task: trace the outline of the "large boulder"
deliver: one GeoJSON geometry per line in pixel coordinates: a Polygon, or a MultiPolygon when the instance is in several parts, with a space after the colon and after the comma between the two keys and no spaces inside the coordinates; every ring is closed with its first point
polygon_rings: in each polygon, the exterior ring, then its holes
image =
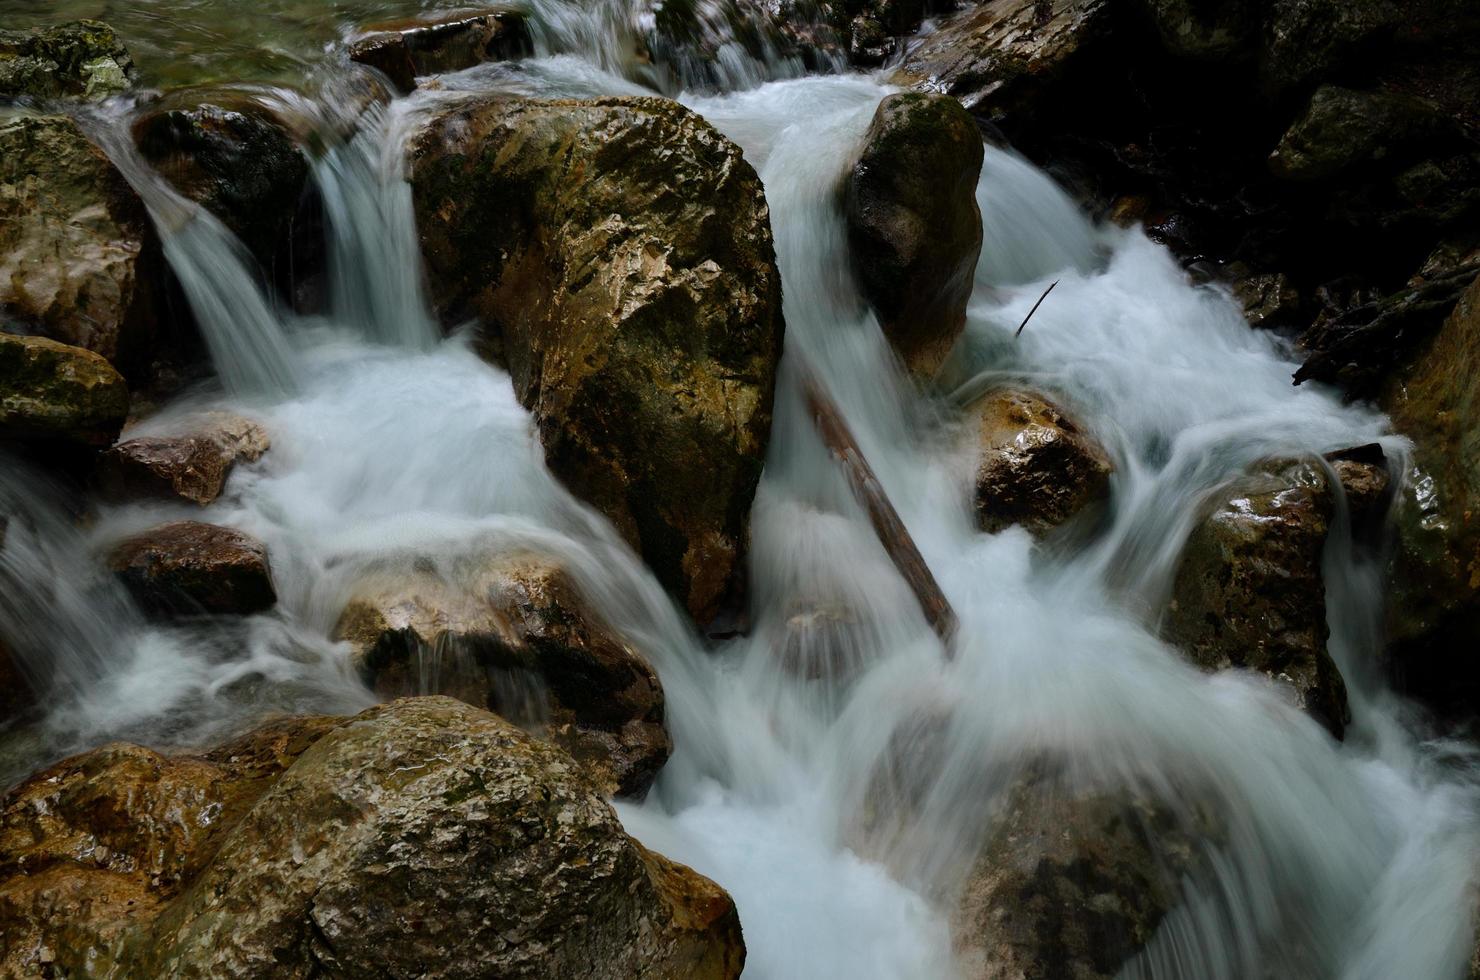
{"type": "Polygon", "coordinates": [[[1146,793],[1124,788],[1076,790],[1034,771],[1014,782],[994,810],[992,828],[971,870],[950,921],[961,974],[971,980],[1112,980],[1148,944],[1164,917],[1179,903],[1184,875],[1197,871],[1210,826],[1206,820],[1192,819],[1146,793]]]}
{"type": "Polygon", "coordinates": [[[1210,3],[1203,0],[1142,0],[1142,5],[1168,51],[1177,56],[1213,62],[1234,61],[1250,57],[1259,34],[1263,4],[1256,0],[1222,0],[1210,3]]]}
{"type": "MultiPolygon", "coordinates": [[[[1335,495],[1322,468],[1306,463],[1273,464],[1223,491],[1186,543],[1173,586],[1173,597],[1163,624],[1163,634],[1197,664],[1209,670],[1240,668],[1264,673],[1285,687],[1297,703],[1340,738],[1350,717],[1345,684],[1325,645],[1329,636],[1321,562],[1335,509],[1335,495]]],[[[1338,477],[1352,484],[1356,506],[1371,508],[1387,486],[1381,465],[1348,460],[1337,463],[1338,477]]]]}
{"type": "Polygon", "coordinates": [[[914,375],[930,377],[939,369],[963,329],[982,240],[981,215],[974,195],[984,153],[978,127],[955,99],[940,95],[905,93],[885,97],[876,110],[859,157],[847,180],[846,213],[851,257],[860,287],[877,313],[886,336],[914,375]]]}
{"type": "Polygon", "coordinates": [[[237,530],[197,521],[179,521],[150,529],[119,544],[109,556],[109,566],[148,614],[163,617],[196,614],[252,614],[272,607],[277,598],[265,547],[257,540],[237,530]]]}
{"type": "Polygon", "coordinates": [[[1082,58],[1082,52],[1108,36],[1110,5],[1106,0],[991,0],[968,8],[949,19],[912,49],[891,78],[898,84],[956,96],[973,114],[996,120],[1032,109],[1032,103],[1043,86],[1060,78],[1082,58]]]}
{"type": "Polygon", "coordinates": [[[102,493],[115,500],[158,499],[178,499],[204,506],[218,498],[234,465],[257,461],[271,443],[265,430],[253,420],[224,413],[213,413],[194,419],[178,434],[129,438],[101,454],[97,460],[96,479],[102,493]]]}
{"type": "Polygon", "coordinates": [[[23,116],[0,120],[0,324],[16,332],[35,333],[97,352],[128,373],[147,362],[155,329],[155,287],[163,259],[144,206],[122,175],[70,118],[59,116],[23,116]]]}
{"type": "Polygon", "coordinates": [[[309,162],[297,142],[293,125],[279,117],[276,107],[250,90],[221,89],[201,91],[188,89],[169,94],[133,125],[133,136],[143,156],[181,193],[209,210],[238,237],[264,268],[270,270],[287,255],[299,259],[313,248],[296,248],[294,232],[302,201],[309,189],[309,162]]]}
{"type": "Polygon", "coordinates": [[[7,924],[0,969],[6,976],[43,976],[54,970],[90,976],[107,975],[98,962],[131,927],[148,921],[209,863],[222,839],[293,760],[341,719],[295,718],[273,723],[202,756],[167,756],[136,745],[115,743],[64,761],[25,780],[0,800],[0,916],[7,924]]]}
{"type": "Polygon", "coordinates": [[[665,726],[663,690],[651,665],[617,636],[588,605],[563,567],[548,558],[517,552],[471,563],[447,574],[417,570],[372,575],[362,582],[340,616],[334,636],[352,643],[358,671],[378,694],[388,698],[416,694],[445,694],[494,711],[549,738],[589,768],[604,791],[625,796],[644,795],[672,750],[665,726]]]}
{"type": "Polygon", "coordinates": [[[98,449],[112,445],[128,415],[129,395],[124,378],[99,354],[43,338],[0,333],[0,442],[44,442],[98,449]]]}
{"type": "Polygon", "coordinates": [[[975,434],[980,447],[975,480],[975,509],[979,527],[993,533],[1013,525],[1021,525],[1038,535],[1053,529],[1108,496],[1113,466],[1104,448],[1054,404],[1030,390],[1004,389],[987,394],[972,408],[979,421],[975,434]]]}
{"type": "Polygon", "coordinates": [[[323,736],[304,752],[226,837],[214,859],[176,903],[123,948],[120,974],[187,977],[430,976],[535,978],[737,977],[744,959],[738,919],[729,897],[711,882],[644,849],[625,834],[613,810],[591,792],[572,760],[494,716],[447,698],[401,700],[366,712],[323,736]]]}
{"type": "Polygon", "coordinates": [[[701,626],[711,621],[742,578],[748,515],[765,456],[782,326],[779,279],[762,185],[738,148],[692,111],[656,97],[544,102],[505,98],[464,101],[436,115],[411,141],[413,196],[432,294],[448,324],[477,320],[483,350],[508,366],[518,398],[532,411],[550,468],[571,490],[605,514],[701,626]]]}
{"type": "Polygon", "coordinates": [[[0,99],[24,96],[39,98],[79,97],[92,100],[104,98],[129,89],[137,75],[131,56],[112,28],[102,22],[83,20],[32,31],[0,30],[0,99]]]}
{"type": "Polygon", "coordinates": [[[1396,429],[1414,441],[1413,470],[1397,509],[1400,537],[1394,564],[1389,630],[1397,670],[1405,687],[1472,714],[1480,700],[1480,667],[1468,656],[1480,631],[1480,428],[1475,421],[1480,418],[1480,279],[1474,281],[1438,332],[1413,363],[1392,382],[1383,400],[1396,429]]]}
{"type": "Polygon", "coordinates": [[[1269,161],[1273,174],[1287,180],[1310,181],[1333,177],[1352,167],[1379,160],[1438,127],[1434,111],[1420,100],[1382,91],[1361,91],[1325,84],[1314,92],[1306,109],[1282,137],[1269,161]]]}
{"type": "Polygon", "coordinates": [[[530,52],[531,43],[523,15],[511,10],[502,9],[460,16],[404,21],[369,26],[351,41],[347,52],[351,60],[380,70],[404,93],[415,89],[417,77],[466,69],[486,61],[510,59],[530,52]]]}

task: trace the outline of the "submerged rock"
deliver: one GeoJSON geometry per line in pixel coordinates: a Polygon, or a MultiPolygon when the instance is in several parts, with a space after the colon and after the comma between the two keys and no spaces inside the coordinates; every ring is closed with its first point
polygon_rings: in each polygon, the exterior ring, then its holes
{"type": "Polygon", "coordinates": [[[271,270],[283,255],[294,255],[294,224],[309,186],[309,165],[290,128],[264,100],[248,90],[223,89],[211,91],[187,90],[171,94],[133,126],[133,134],[143,156],[183,195],[207,208],[232,231],[265,269],[271,270]]]}
{"type": "Polygon", "coordinates": [[[91,448],[102,448],[113,444],[128,414],[129,396],[125,380],[104,358],[92,352],[43,338],[0,333],[0,441],[60,443],[91,448]]]}
{"type": "Polygon", "coordinates": [[[914,375],[928,377],[938,370],[963,328],[982,240],[981,216],[974,196],[983,158],[981,135],[970,117],[953,98],[907,92],[882,99],[865,137],[862,152],[847,181],[846,212],[851,256],[860,288],[878,314],[884,333],[914,375]]]}
{"type": "Polygon", "coordinates": [[[130,88],[137,74],[131,56],[112,28],[98,21],[81,20],[32,31],[0,30],[0,99],[28,96],[35,98],[81,97],[92,100],[105,98],[130,88]]]}
{"type": "Polygon", "coordinates": [[[971,410],[979,417],[980,457],[976,473],[975,509],[979,528],[990,533],[1018,524],[1039,535],[1053,529],[1108,496],[1113,466],[1105,450],[1052,403],[1033,392],[1009,389],[991,393],[980,400],[971,410]]]}
{"type": "Polygon", "coordinates": [[[19,332],[36,333],[99,353],[128,374],[151,355],[150,344],[155,332],[155,278],[163,258],[143,204],[121,174],[70,118],[59,116],[20,116],[0,121],[0,322],[19,332]]]}
{"type": "Polygon", "coordinates": [[[1475,279],[1438,332],[1410,367],[1400,373],[1383,399],[1396,429],[1414,441],[1413,469],[1397,511],[1400,535],[1393,566],[1389,632],[1401,685],[1469,715],[1480,701],[1480,668],[1469,655],[1480,632],[1480,424],[1480,279],[1475,279]]]}
{"type": "Polygon", "coordinates": [[[252,614],[272,607],[277,598],[264,545],[238,530],[195,521],[181,521],[157,527],[124,541],[111,554],[108,564],[145,610],[157,616],[200,614],[252,614]]]}
{"type": "Polygon", "coordinates": [[[969,875],[951,921],[960,970],[971,980],[1111,980],[1148,944],[1164,917],[1179,903],[1183,876],[1196,869],[1207,827],[1198,827],[1149,795],[1131,790],[1069,791],[1031,774],[1014,784],[997,810],[990,834],[969,875]]]}
{"type": "Polygon", "coordinates": [[[621,641],[585,602],[568,574],[549,558],[517,553],[493,559],[447,577],[429,571],[369,578],[342,612],[334,636],[352,642],[362,677],[383,697],[438,693],[494,710],[511,720],[543,733],[592,770],[605,791],[627,796],[643,796],[672,751],[665,726],[663,692],[655,671],[644,658],[621,641]]]}
{"type": "MultiPolygon", "coordinates": [[[[1212,512],[1198,525],[1184,547],[1163,629],[1164,635],[1199,665],[1210,670],[1241,668],[1261,672],[1289,688],[1296,702],[1340,738],[1350,717],[1345,684],[1325,645],[1329,634],[1321,562],[1336,502],[1323,472],[1310,464],[1277,465],[1243,480],[1215,502],[1212,512]]],[[[1365,471],[1363,464],[1347,464],[1352,478],[1365,471]]]]}
{"type": "Polygon", "coordinates": [[[1084,49],[1108,35],[1110,4],[1105,0],[988,0],[954,15],[912,49],[892,78],[894,83],[955,96],[974,114],[995,120],[1029,108],[1038,88],[1068,72],[1084,49]]]}
{"type": "Polygon", "coordinates": [[[477,322],[483,350],[508,366],[518,398],[533,412],[549,467],[573,492],[603,512],[701,625],[711,622],[742,581],[749,511],[764,460],[782,331],[780,283],[761,183],[737,147],[695,114],[676,103],[650,97],[548,102],[483,97],[444,111],[411,140],[412,180],[418,227],[432,290],[445,323],[477,322]]]}
{"type": "Polygon", "coordinates": [[[381,70],[403,93],[416,89],[416,77],[463,70],[484,62],[514,58],[531,52],[531,43],[523,14],[510,10],[496,10],[446,19],[404,21],[369,27],[351,42],[348,53],[351,60],[381,70]]]}
{"type": "Polygon", "coordinates": [[[96,473],[97,484],[104,494],[116,500],[141,499],[179,499],[204,506],[218,498],[230,473],[237,462],[256,462],[271,445],[267,433],[260,425],[246,418],[215,412],[196,421],[189,430],[178,435],[148,436],[126,440],[99,456],[96,473]]]}

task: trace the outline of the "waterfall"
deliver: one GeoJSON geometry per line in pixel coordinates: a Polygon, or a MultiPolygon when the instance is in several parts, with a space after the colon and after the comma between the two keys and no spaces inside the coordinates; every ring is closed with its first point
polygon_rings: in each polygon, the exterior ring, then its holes
{"type": "MultiPolygon", "coordinates": [[[[225,389],[194,392],[150,425],[208,406],[247,412],[264,422],[275,443],[262,465],[237,473],[209,518],[261,537],[273,558],[279,608],[235,626],[148,626],[96,576],[92,555],[131,530],[185,511],[172,505],[107,506],[81,536],[54,512],[36,511],[0,552],[0,579],[33,584],[0,593],[0,628],[28,624],[22,660],[56,682],[55,747],[94,743],[170,719],[153,741],[186,744],[266,709],[347,710],[369,701],[330,634],[353,583],[368,568],[441,567],[482,551],[521,546],[560,556],[597,608],[661,674],[676,751],[646,802],[617,804],[626,827],[646,843],[714,878],[736,897],[749,951],[747,977],[947,978],[954,971],[947,910],[991,826],[993,799],[1036,759],[1060,760],[1067,788],[1141,788],[1167,800],[1179,820],[1218,819],[1172,912],[1122,976],[1160,980],[1298,975],[1352,979],[1457,977],[1468,952],[1478,796],[1462,748],[1428,741],[1373,666],[1381,582],[1375,558],[1352,547],[1348,521],[1338,518],[1325,559],[1332,648],[1352,688],[1353,728],[1341,745],[1260,677],[1199,672],[1158,637],[1158,621],[1182,547],[1208,494],[1262,458],[1305,457],[1375,441],[1400,460],[1407,449],[1380,414],[1313,385],[1291,387],[1294,364],[1275,338],[1249,329],[1226,294],[1192,284],[1170,254],[1138,230],[1094,225],[1048,176],[1013,153],[988,146],[978,191],[985,237],[964,337],[940,386],[922,389],[904,375],[852,278],[837,189],[888,86],[860,75],[798,77],[799,67],[726,49],[717,72],[677,94],[743,148],[765,184],[784,286],[787,333],[768,458],[752,514],[751,633],[708,650],[616,532],[552,478],[506,374],[477,358],[465,336],[441,337],[422,280],[403,151],[418,108],[461,90],[497,89],[556,97],[626,93],[655,77],[624,55],[644,24],[626,5],[533,4],[537,58],[480,68],[368,114],[354,138],[330,146],[313,164],[329,225],[331,300],[318,330],[273,305],[247,252],[216,219],[169,189],[132,150],[124,120],[94,120],[93,129],[148,204],[225,389]],[[1028,382],[1069,404],[1114,457],[1113,496],[1102,529],[1067,551],[1043,551],[1019,528],[987,535],[974,528],[960,408],[1001,381],[1028,382]],[[962,621],[959,654],[948,663],[814,429],[797,388],[802,369],[814,370],[834,398],[962,621]],[[786,671],[774,651],[790,617],[816,609],[845,611],[825,642],[837,670],[811,680],[786,671]],[[909,808],[869,796],[898,741],[928,725],[938,743],[909,808]],[[858,842],[861,812],[904,829],[871,850],[858,842]],[[1019,338],[1015,328],[1052,281],[1060,283],[1019,338]]],[[[0,473],[0,513],[45,492],[0,473]]]]}

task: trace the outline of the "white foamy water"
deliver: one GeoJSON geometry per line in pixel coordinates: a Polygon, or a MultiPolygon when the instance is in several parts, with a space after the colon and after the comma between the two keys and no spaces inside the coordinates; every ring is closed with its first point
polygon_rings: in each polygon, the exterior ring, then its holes
{"type": "Polygon", "coordinates": [[[1424,742],[1373,666],[1379,581],[1337,534],[1326,563],[1333,652],[1352,686],[1353,726],[1340,744],[1260,677],[1202,674],[1155,636],[1177,554],[1205,495],[1258,459],[1381,442],[1400,459],[1405,448],[1379,415],[1314,386],[1291,387],[1294,364],[1271,336],[1250,330],[1224,294],[1191,285],[1168,253],[1136,231],[1094,227],[1050,180],[1026,162],[989,146],[978,192],[985,237],[967,331],[939,386],[922,391],[902,375],[850,277],[837,189],[885,87],[861,76],[763,81],[787,72],[751,65],[724,94],[682,97],[743,148],[765,182],[784,284],[787,334],[768,462],[752,515],[752,632],[709,651],[609,526],[548,475],[534,433],[503,372],[477,359],[462,337],[436,340],[421,283],[399,148],[421,105],[490,86],[535,95],[630,94],[645,80],[605,34],[633,29],[607,4],[588,15],[554,4],[536,7],[543,58],[465,72],[377,117],[315,167],[329,209],[333,280],[329,316],[307,322],[243,298],[256,284],[224,229],[200,217],[161,221],[170,257],[201,322],[222,382],[188,394],[138,430],[167,431],[200,409],[226,407],[262,421],[274,445],[258,464],[240,468],[203,518],[242,528],[267,543],[281,599],[276,610],[241,622],[146,626],[95,568],[94,554],[133,529],[201,511],[161,505],[107,508],[85,538],[43,506],[32,476],[0,485],[41,515],[0,561],[22,584],[64,564],[77,589],[54,600],[29,592],[0,605],[0,623],[28,615],[47,624],[21,653],[40,679],[56,678],[47,744],[71,749],[115,736],[190,745],[273,710],[352,710],[370,702],[329,633],[355,581],[368,570],[434,566],[452,575],[468,557],[517,546],[560,556],[598,609],[660,670],[676,752],[647,802],[618,805],[631,832],[729,888],[741,909],[751,978],[916,978],[954,975],[948,908],[991,824],[991,799],[1032,759],[1056,758],[1073,785],[1153,791],[1181,816],[1217,812],[1220,830],[1174,911],[1123,975],[1158,978],[1458,978],[1469,949],[1476,845],[1473,764],[1459,747],[1424,742]],[[1064,551],[1044,552],[1020,529],[989,536],[974,529],[965,404],[999,381],[1026,381],[1058,397],[1109,449],[1117,466],[1110,512],[1097,532],[1064,551]],[[804,363],[831,392],[963,622],[955,660],[948,663],[807,418],[795,386],[804,363]],[[920,796],[906,809],[878,796],[876,775],[894,740],[925,720],[937,725],[936,751],[910,760],[920,796]],[[800,653],[832,658],[820,677],[796,676],[778,655],[793,617],[821,612],[829,623],[800,653]],[[864,813],[905,822],[882,844],[863,832],[864,813]],[[65,658],[38,642],[47,629],[71,630],[65,658]],[[1052,281],[1060,282],[1017,340],[1015,327],[1052,281]]]}

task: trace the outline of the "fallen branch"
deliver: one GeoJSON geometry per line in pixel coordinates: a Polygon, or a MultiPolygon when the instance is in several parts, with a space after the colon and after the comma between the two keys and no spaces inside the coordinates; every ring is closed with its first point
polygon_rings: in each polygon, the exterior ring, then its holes
{"type": "Polygon", "coordinates": [[[943,644],[947,659],[954,659],[954,642],[959,626],[956,614],[941,590],[834,403],[810,371],[803,371],[801,384],[808,411],[812,416],[825,445],[842,467],[854,493],[866,510],[878,538],[894,565],[913,592],[926,619],[943,644]]]}
{"type": "Polygon", "coordinates": [[[1047,296],[1058,284],[1060,280],[1055,280],[1043,293],[1035,303],[1018,327],[1015,333],[1015,339],[1020,336],[1024,328],[1047,296]]]}

